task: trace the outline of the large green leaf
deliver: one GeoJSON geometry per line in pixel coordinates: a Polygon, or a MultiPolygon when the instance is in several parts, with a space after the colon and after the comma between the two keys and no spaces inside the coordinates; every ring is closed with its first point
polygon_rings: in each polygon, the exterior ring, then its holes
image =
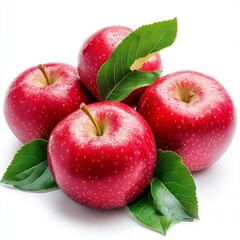
{"type": "Polygon", "coordinates": [[[175,222],[186,221],[192,221],[196,218],[198,218],[198,207],[196,195],[196,187],[194,181],[190,172],[182,162],[180,157],[175,152],[157,150],[157,164],[154,175],[149,187],[147,189],[140,197],[128,206],[130,210],[136,219],[149,228],[162,233],[165,234],[171,224],[175,222]]]}
{"type": "Polygon", "coordinates": [[[180,156],[173,152],[169,151],[165,151],[157,150],[157,159],[158,159],[154,174],[154,177],[164,184],[167,189],[172,193],[181,204],[187,213],[188,212],[193,218],[198,218],[198,203],[196,195],[196,186],[193,178],[190,172],[187,167],[183,164],[180,156]]]}
{"type": "Polygon", "coordinates": [[[10,185],[16,188],[27,191],[44,191],[53,189],[58,187],[49,169],[47,159],[47,141],[43,140],[34,140],[24,145],[15,155],[11,163],[7,169],[1,181],[1,183],[5,184],[10,185]]]}
{"type": "Polygon", "coordinates": [[[142,195],[142,196],[132,203],[128,205],[129,209],[136,219],[141,223],[147,227],[154,230],[159,232],[165,235],[167,230],[170,226],[171,222],[166,219],[164,215],[158,212],[154,207],[153,203],[153,199],[151,195],[150,188],[148,188],[142,195]]]}
{"type": "Polygon", "coordinates": [[[153,199],[154,208],[163,214],[167,220],[172,222],[183,221],[193,221],[194,219],[193,217],[186,212],[184,208],[178,200],[167,188],[163,183],[156,179],[152,179],[154,180],[151,183],[151,193],[154,200],[153,199]]]}
{"type": "Polygon", "coordinates": [[[154,80],[148,81],[152,76],[151,72],[146,72],[144,78],[141,78],[141,84],[138,83],[138,78],[135,72],[139,70],[144,62],[155,53],[171,45],[175,40],[177,33],[177,18],[171,20],[159,22],[143,26],[134,31],[125,38],[117,47],[113,52],[108,60],[103,64],[98,73],[98,78],[97,80],[101,94],[104,100],[110,100],[121,101],[135,89],[140,87],[139,85],[145,86],[151,84],[158,76],[160,73],[159,71],[154,80]],[[123,91],[118,91],[122,84],[128,84],[124,82],[131,82],[131,88],[128,88],[123,91]]]}

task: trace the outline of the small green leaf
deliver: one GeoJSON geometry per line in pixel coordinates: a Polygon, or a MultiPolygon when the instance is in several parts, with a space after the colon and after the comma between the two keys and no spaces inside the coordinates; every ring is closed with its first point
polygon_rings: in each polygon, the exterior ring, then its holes
{"type": "MultiPolygon", "coordinates": [[[[104,100],[111,100],[120,101],[124,99],[129,95],[131,91],[140,87],[149,85],[153,82],[147,79],[151,76],[147,73],[145,78],[141,78],[141,83],[137,83],[139,78],[129,77],[140,69],[144,62],[155,53],[171,45],[175,40],[177,33],[177,18],[171,20],[159,22],[143,26],[134,31],[125,38],[117,47],[113,52],[108,60],[103,64],[98,73],[98,78],[97,80],[101,94],[104,100]],[[124,93],[118,90],[123,84],[126,85],[130,84],[125,82],[134,82],[135,83],[131,83],[131,89],[128,89],[128,92],[124,93]]],[[[158,73],[153,81],[157,78],[160,73],[158,73]]]]}
{"type": "Polygon", "coordinates": [[[167,220],[172,222],[183,221],[193,221],[194,219],[193,217],[186,212],[184,208],[181,204],[176,198],[166,187],[163,183],[156,179],[154,179],[151,183],[151,191],[153,199],[154,208],[160,212],[165,216],[167,220]]]}
{"type": "Polygon", "coordinates": [[[127,206],[136,219],[141,223],[147,227],[151,229],[161,233],[165,235],[167,230],[170,226],[171,222],[166,219],[162,214],[156,211],[153,205],[153,200],[151,195],[150,188],[149,188],[141,195],[142,196],[127,206]]]}
{"type": "Polygon", "coordinates": [[[193,178],[190,172],[187,167],[183,164],[180,156],[173,152],[169,151],[165,151],[157,150],[157,164],[155,170],[154,177],[164,184],[167,189],[172,193],[181,204],[185,210],[187,212],[194,218],[198,218],[198,203],[196,195],[196,186],[193,178]]]}
{"type": "Polygon", "coordinates": [[[151,181],[150,185],[142,195],[132,203],[128,205],[129,209],[138,221],[139,221],[147,227],[163,234],[165,234],[171,224],[175,222],[186,221],[192,221],[196,218],[198,218],[198,206],[196,194],[196,187],[192,176],[188,169],[182,162],[180,157],[175,152],[157,150],[157,163],[153,178],[151,181]]]}
{"type": "Polygon", "coordinates": [[[44,191],[52,189],[57,188],[57,185],[49,169],[47,159],[47,141],[43,140],[33,140],[22,147],[15,155],[11,163],[7,169],[1,181],[1,183],[13,186],[22,190],[29,191],[44,191]]]}

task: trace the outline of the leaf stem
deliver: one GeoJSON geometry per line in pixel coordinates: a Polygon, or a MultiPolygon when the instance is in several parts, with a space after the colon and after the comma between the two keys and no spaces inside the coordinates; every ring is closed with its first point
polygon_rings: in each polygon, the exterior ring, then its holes
{"type": "Polygon", "coordinates": [[[97,134],[97,136],[102,136],[102,134],[99,126],[96,121],[87,107],[85,103],[81,103],[80,107],[83,112],[87,115],[95,127],[97,134]]]}

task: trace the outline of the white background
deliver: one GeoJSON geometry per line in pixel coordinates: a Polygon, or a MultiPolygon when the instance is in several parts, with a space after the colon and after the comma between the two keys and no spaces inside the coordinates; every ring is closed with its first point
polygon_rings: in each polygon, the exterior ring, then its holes
{"type": "MultiPolygon", "coordinates": [[[[164,74],[180,70],[188,69],[202,72],[214,77],[224,85],[229,92],[238,110],[240,106],[239,96],[240,66],[240,1],[234,0],[205,0],[193,1],[189,0],[163,1],[159,0],[131,1],[102,1],[44,0],[38,1],[28,0],[0,0],[0,97],[1,107],[0,116],[1,136],[0,179],[4,173],[16,151],[21,145],[8,128],[3,115],[2,107],[6,90],[11,81],[24,70],[39,63],[56,62],[64,62],[76,66],[78,53],[82,43],[88,36],[100,28],[111,25],[124,25],[134,29],[142,25],[162,20],[178,17],[179,30],[177,38],[173,46],[162,51],[161,55],[164,66],[164,74]]],[[[60,190],[46,193],[29,193],[0,186],[0,240],[22,239],[27,240],[33,239],[37,240],[54,238],[59,240],[66,239],[165,239],[201,240],[206,239],[240,239],[239,215],[240,211],[240,188],[239,125],[234,138],[230,147],[223,157],[213,166],[207,170],[194,175],[197,187],[200,220],[189,223],[180,223],[172,226],[165,237],[160,234],[145,228],[136,222],[126,208],[113,211],[102,212],[85,208],[68,199],[60,190]]]]}

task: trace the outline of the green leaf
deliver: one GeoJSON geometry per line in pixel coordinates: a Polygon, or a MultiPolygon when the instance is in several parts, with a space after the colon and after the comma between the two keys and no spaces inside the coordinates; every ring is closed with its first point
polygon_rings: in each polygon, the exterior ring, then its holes
{"type": "Polygon", "coordinates": [[[150,84],[154,83],[154,82],[159,75],[161,71],[150,72],[138,71],[133,71],[129,73],[124,80],[124,81],[119,82],[116,88],[112,89],[112,91],[110,94],[111,98],[107,100],[109,100],[120,101],[126,98],[131,92],[137,88],[150,85],[150,84]],[[137,82],[136,80],[137,78],[137,82]]]}
{"type": "Polygon", "coordinates": [[[139,79],[135,77],[136,72],[140,69],[144,62],[148,59],[155,53],[171,45],[175,40],[177,33],[177,18],[171,20],[159,22],[143,26],[134,31],[121,42],[113,52],[108,60],[103,64],[98,73],[98,78],[97,80],[101,94],[104,100],[110,100],[121,101],[135,89],[140,87],[149,85],[158,77],[159,73],[153,81],[148,79],[150,76],[147,72],[145,77],[141,78],[141,83],[138,83],[139,79]],[[121,88],[123,84],[127,85],[132,81],[130,90],[129,88],[123,95],[123,91],[119,91],[118,88],[121,88]]]}
{"type": "Polygon", "coordinates": [[[1,181],[1,183],[5,184],[10,185],[19,189],[27,191],[44,191],[52,189],[57,188],[57,185],[49,169],[47,159],[47,141],[43,140],[34,140],[24,145],[18,152],[17,152],[8,168],[7,169],[1,181]]]}
{"type": "Polygon", "coordinates": [[[184,208],[178,200],[166,187],[163,183],[156,179],[154,179],[151,183],[151,191],[154,201],[153,199],[154,208],[160,212],[165,216],[167,220],[172,222],[183,221],[193,221],[194,219],[193,217],[186,212],[184,208]]]}
{"type": "Polygon", "coordinates": [[[180,157],[175,152],[157,150],[157,163],[153,178],[151,181],[150,185],[142,195],[128,206],[135,218],[147,227],[166,235],[166,232],[172,223],[183,221],[192,221],[196,218],[198,218],[198,206],[196,194],[196,187],[192,176],[188,169],[182,162],[180,157]]]}
{"type": "Polygon", "coordinates": [[[175,197],[183,207],[188,214],[194,218],[198,218],[198,203],[196,195],[196,186],[193,178],[190,172],[187,167],[183,164],[180,156],[173,152],[169,151],[165,151],[157,150],[157,159],[158,159],[154,174],[154,177],[164,184],[165,186],[175,197]]]}
{"type": "Polygon", "coordinates": [[[141,195],[142,196],[127,206],[136,219],[141,223],[147,227],[151,229],[161,233],[165,235],[167,230],[170,226],[171,222],[166,219],[162,214],[155,210],[154,206],[153,205],[153,200],[151,195],[150,188],[149,188],[141,195]]]}

